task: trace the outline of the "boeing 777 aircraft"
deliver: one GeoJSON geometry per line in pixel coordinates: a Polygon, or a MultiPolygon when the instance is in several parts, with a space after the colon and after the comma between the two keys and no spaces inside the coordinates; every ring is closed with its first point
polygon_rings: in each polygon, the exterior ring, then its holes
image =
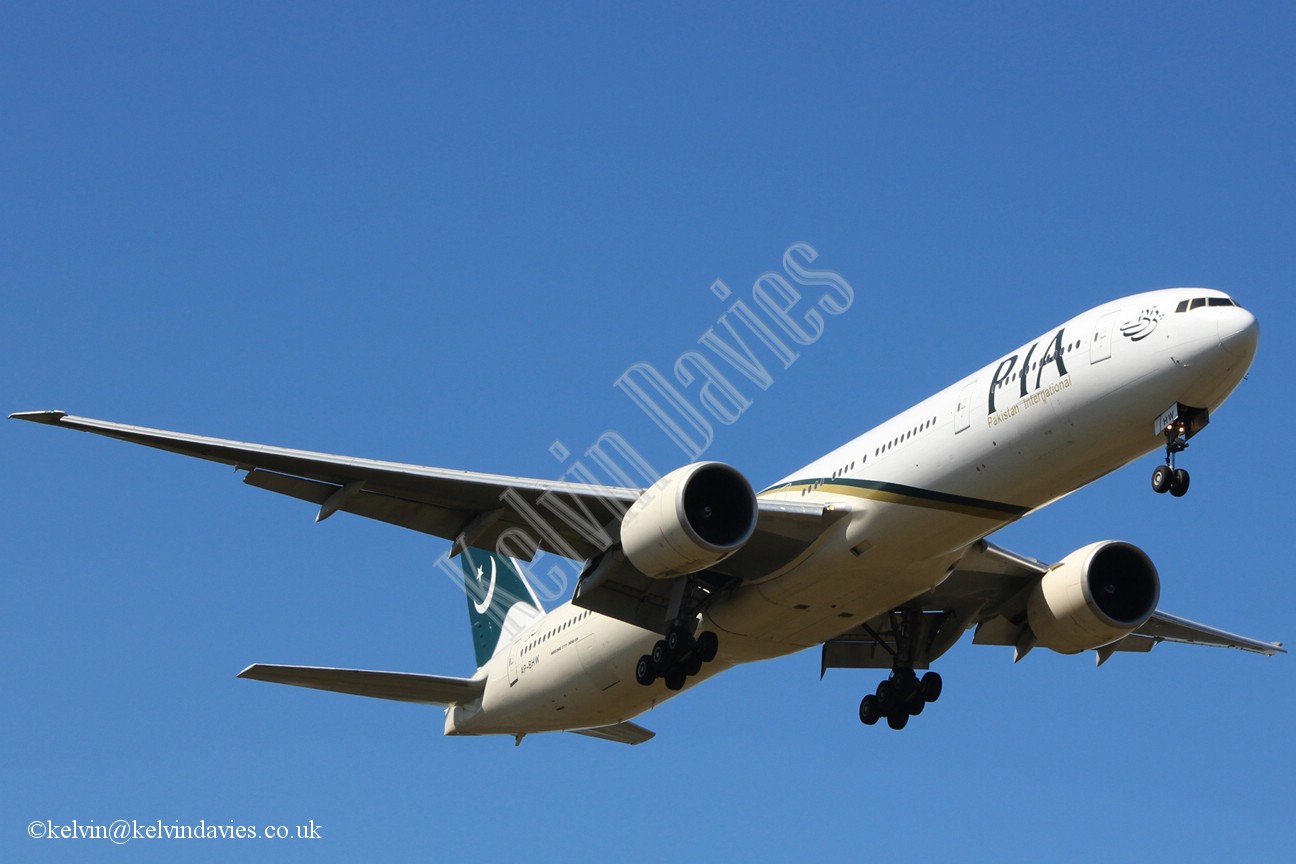
{"type": "Polygon", "coordinates": [[[646,490],[466,472],[329,455],[144,428],[44,411],[13,414],[19,419],[86,431],[226,464],[246,472],[245,483],[319,504],[317,520],[345,511],[449,539],[462,564],[478,670],[470,678],[254,663],[239,674],[244,678],[445,707],[446,735],[524,734],[563,730],[637,745],[654,735],[631,720],[680,691],[730,667],[821,645],[822,667],[878,668],[891,672],[859,705],[861,722],[900,728],[941,695],[941,677],[927,668],[972,629],[973,643],[1012,646],[1018,659],[1037,646],[1068,654],[1094,650],[1100,664],[1117,652],[1145,652],[1161,641],[1227,646],[1272,656],[1283,645],[1234,635],[1160,611],[1158,569],[1140,548],[1118,539],[1090,542],[1051,566],[986,542],[994,531],[1157,449],[1167,456],[1151,478],[1155,492],[1183,496],[1190,476],[1175,460],[1245,376],[1259,341],[1257,319],[1220,291],[1182,287],[1126,297],[1082,313],[757,493],[738,469],[713,461],[677,468],[646,490]],[[546,614],[516,564],[541,550],[586,561],[572,599],[546,614]]]}

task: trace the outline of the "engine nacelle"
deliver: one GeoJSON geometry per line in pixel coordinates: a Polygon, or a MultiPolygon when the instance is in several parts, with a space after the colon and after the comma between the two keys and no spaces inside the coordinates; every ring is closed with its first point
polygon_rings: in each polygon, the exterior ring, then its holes
{"type": "Polygon", "coordinates": [[[699,462],[679,468],[660,479],[634,503],[623,519],[620,533],[623,550],[630,562],[643,574],[656,578],[667,578],[700,571],[721,561],[738,551],[753,534],[757,518],[756,498],[749,481],[736,469],[720,462],[699,462]]]}
{"type": "Polygon", "coordinates": [[[1104,646],[1120,639],[1137,629],[1151,616],[1159,599],[1159,576],[1153,563],[1143,551],[1127,542],[1101,541],[1071,553],[1044,576],[1028,601],[1028,622],[1040,645],[1067,655],[1104,646]]]}

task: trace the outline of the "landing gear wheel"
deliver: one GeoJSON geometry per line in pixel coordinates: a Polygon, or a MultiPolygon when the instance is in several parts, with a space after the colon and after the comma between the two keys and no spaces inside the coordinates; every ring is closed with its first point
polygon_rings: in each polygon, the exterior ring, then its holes
{"type": "Polygon", "coordinates": [[[1179,409],[1181,416],[1165,428],[1165,465],[1157,468],[1153,476],[1153,486],[1155,491],[1159,493],[1169,492],[1173,497],[1182,497],[1187,493],[1189,485],[1189,472],[1176,466],[1176,455],[1186,450],[1189,446],[1188,439],[1209,422],[1207,410],[1188,407],[1180,404],[1179,409]]]}
{"type": "Polygon", "coordinates": [[[882,716],[882,712],[876,696],[870,694],[865,696],[860,703],[859,716],[862,723],[870,726],[876,724],[882,716]]]}
{"type": "Polygon", "coordinates": [[[887,721],[888,725],[891,729],[898,730],[904,729],[908,722],[910,714],[906,709],[899,711],[893,711],[887,714],[887,721]]]}
{"type": "Polygon", "coordinates": [[[635,677],[640,684],[650,685],[660,678],[664,680],[668,688],[676,691],[682,689],[688,678],[699,674],[703,664],[717,657],[719,638],[714,632],[705,631],[696,638],[685,627],[673,626],[665,636],[654,644],[650,653],[641,657],[636,668],[635,677]]]}
{"type": "Polygon", "coordinates": [[[657,673],[664,674],[669,664],[669,655],[666,644],[664,640],[658,640],[654,645],[651,654],[651,659],[657,673]]]}
{"type": "Polygon", "coordinates": [[[916,694],[907,704],[907,709],[910,716],[917,716],[921,714],[927,703],[920,695],[916,694]]]}
{"type": "Polygon", "coordinates": [[[876,699],[884,708],[888,708],[893,699],[894,691],[894,685],[890,679],[885,679],[876,687],[876,699]]]}
{"type": "Polygon", "coordinates": [[[687,631],[680,628],[673,628],[666,637],[666,647],[670,656],[674,659],[682,658],[693,646],[693,639],[687,631]]]}
{"type": "Polygon", "coordinates": [[[918,691],[920,685],[917,677],[911,670],[901,674],[894,674],[891,678],[893,688],[891,697],[899,704],[909,703],[918,691]]]}
{"type": "Polygon", "coordinates": [[[655,682],[657,677],[655,665],[651,656],[646,654],[641,657],[636,666],[635,677],[637,682],[641,685],[648,686],[655,682]]]}
{"type": "Polygon", "coordinates": [[[941,694],[943,687],[943,682],[941,676],[935,672],[927,672],[922,677],[919,686],[919,694],[923,700],[929,703],[937,701],[941,694]]]}
{"type": "Polygon", "coordinates": [[[711,631],[706,631],[698,635],[696,653],[704,663],[710,662],[715,659],[718,651],[718,635],[711,631]]]}

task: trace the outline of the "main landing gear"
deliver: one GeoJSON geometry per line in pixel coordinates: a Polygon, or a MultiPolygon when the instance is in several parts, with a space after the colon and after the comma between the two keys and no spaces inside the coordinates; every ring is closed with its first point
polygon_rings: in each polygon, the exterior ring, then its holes
{"type": "Polygon", "coordinates": [[[878,685],[875,694],[866,695],[860,703],[859,716],[862,723],[872,726],[885,716],[889,728],[898,730],[905,728],[910,717],[921,714],[927,703],[936,702],[942,692],[942,678],[937,672],[926,672],[920,679],[912,669],[898,669],[878,685]]]}
{"type": "Polygon", "coordinates": [[[1166,443],[1166,464],[1156,467],[1152,476],[1152,488],[1159,494],[1169,493],[1175,497],[1183,497],[1189,489],[1190,477],[1186,470],[1175,466],[1175,456],[1189,447],[1186,439],[1187,425],[1185,421],[1179,420],[1167,427],[1165,431],[1166,443]]]}
{"type": "Polygon", "coordinates": [[[929,629],[920,610],[908,608],[893,610],[889,615],[890,641],[867,624],[862,627],[874,640],[891,654],[892,670],[891,675],[877,686],[875,693],[864,696],[859,707],[859,718],[863,724],[872,726],[885,717],[888,727],[898,730],[906,727],[910,717],[920,715],[927,704],[937,701],[942,691],[942,678],[937,672],[925,672],[920,679],[914,670],[915,665],[925,665],[930,655],[919,647],[925,641],[930,651],[929,629]]]}
{"type": "Polygon", "coordinates": [[[665,638],[656,642],[651,653],[641,656],[636,667],[635,678],[640,685],[649,686],[659,678],[663,678],[668,689],[675,691],[682,689],[688,677],[698,674],[703,664],[714,660],[718,650],[718,637],[714,632],[704,631],[695,638],[686,627],[676,623],[670,629],[665,638]]]}

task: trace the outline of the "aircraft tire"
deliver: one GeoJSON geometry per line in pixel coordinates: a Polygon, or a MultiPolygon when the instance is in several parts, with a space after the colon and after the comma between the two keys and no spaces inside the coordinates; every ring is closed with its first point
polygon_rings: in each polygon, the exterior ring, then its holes
{"type": "Polygon", "coordinates": [[[698,636],[696,652],[704,663],[714,660],[718,652],[718,637],[713,631],[705,631],[698,636]]]}
{"type": "Polygon", "coordinates": [[[871,694],[864,696],[860,704],[859,714],[860,719],[863,724],[871,726],[876,724],[882,715],[876,696],[871,694]]]}
{"type": "Polygon", "coordinates": [[[651,660],[658,675],[664,675],[669,663],[669,655],[666,644],[664,640],[658,640],[654,645],[651,654],[651,660]]]}
{"type": "Polygon", "coordinates": [[[674,659],[678,659],[684,656],[691,648],[692,638],[686,631],[680,628],[672,628],[669,633],[666,640],[666,648],[670,657],[674,659]]]}
{"type": "Polygon", "coordinates": [[[1188,491],[1190,483],[1190,477],[1188,473],[1185,469],[1176,469],[1173,473],[1173,477],[1170,487],[1170,494],[1175,497],[1183,497],[1188,491]]]}
{"type": "Polygon", "coordinates": [[[1174,473],[1167,465],[1160,465],[1154,471],[1152,477],[1152,487],[1156,493],[1161,494],[1171,490],[1174,479],[1174,473]]]}
{"type": "Polygon", "coordinates": [[[919,693],[922,699],[930,703],[937,701],[941,694],[943,687],[943,682],[939,673],[933,672],[927,672],[922,677],[919,688],[919,693]]]}

